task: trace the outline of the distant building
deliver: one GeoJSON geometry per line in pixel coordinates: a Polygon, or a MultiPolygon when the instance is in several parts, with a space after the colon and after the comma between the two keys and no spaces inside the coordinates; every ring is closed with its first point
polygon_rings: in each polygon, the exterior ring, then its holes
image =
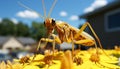
{"type": "Polygon", "coordinates": [[[86,13],[80,16],[80,18],[83,18],[87,20],[92,26],[95,31],[99,37],[104,48],[112,48],[116,45],[120,45],[120,0],[117,0],[105,6],[94,10],[94,11],[86,13]]]}
{"type": "Polygon", "coordinates": [[[37,42],[33,39],[28,37],[12,37],[0,36],[0,49],[30,49],[32,45],[33,45],[37,42]]]}

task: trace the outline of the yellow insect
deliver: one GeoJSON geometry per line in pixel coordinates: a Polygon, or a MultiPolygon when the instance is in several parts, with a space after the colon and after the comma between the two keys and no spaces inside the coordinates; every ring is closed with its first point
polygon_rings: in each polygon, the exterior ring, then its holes
{"type": "MultiPolygon", "coordinates": [[[[42,0],[43,7],[44,11],[44,17],[40,15],[40,14],[36,12],[40,17],[44,19],[44,24],[47,29],[47,32],[48,36],[53,36],[53,39],[48,38],[50,37],[46,38],[41,38],[38,46],[37,49],[38,50],[40,46],[41,41],[53,42],[53,51],[54,53],[55,43],[59,43],[60,44],[64,42],[71,43],[72,43],[72,54],[74,51],[74,44],[80,44],[86,46],[94,46],[94,44],[97,50],[97,46],[96,39],[97,41],[98,43],[101,48],[102,48],[101,42],[100,41],[98,37],[89,23],[87,21],[80,29],[73,27],[67,23],[62,21],[57,21],[52,18],[50,18],[50,15],[55,5],[57,0],[55,0],[48,14],[48,17],[46,17],[46,10],[44,4],[44,0],[42,0]],[[84,31],[87,26],[89,27],[93,34],[95,36],[96,40],[90,35],[86,32],[84,31]],[[53,34],[54,30],[56,30],[58,35],[53,34]]],[[[28,9],[29,10],[33,11],[34,13],[35,11],[24,5],[20,3],[20,5],[28,9]]]]}

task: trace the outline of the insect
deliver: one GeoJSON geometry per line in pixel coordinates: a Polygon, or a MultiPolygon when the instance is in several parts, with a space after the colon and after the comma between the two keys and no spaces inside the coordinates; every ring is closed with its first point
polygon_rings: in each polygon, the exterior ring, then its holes
{"type": "MultiPolygon", "coordinates": [[[[94,31],[91,25],[89,25],[91,24],[87,22],[79,29],[74,27],[65,22],[61,21],[57,21],[52,18],[50,18],[50,15],[55,5],[57,0],[55,0],[51,8],[50,9],[50,10],[47,17],[46,16],[46,10],[44,4],[44,0],[42,0],[43,8],[44,12],[44,16],[42,16],[38,13],[30,8],[20,3],[20,5],[26,8],[31,11],[36,12],[40,17],[44,19],[44,24],[47,29],[48,38],[41,38],[38,45],[37,50],[39,49],[41,41],[53,42],[53,53],[55,48],[55,43],[59,43],[60,44],[64,42],[71,43],[72,43],[72,55],[74,52],[74,44],[80,44],[86,46],[91,46],[95,45],[96,49],[97,52],[97,45],[96,41],[98,42],[99,46],[103,49],[100,41],[98,37],[94,31]],[[90,35],[86,32],[84,31],[86,27],[89,27],[93,34],[95,38],[95,39],[90,35]],[[54,32],[54,30],[56,30],[58,35],[53,34],[54,32]],[[53,39],[50,39],[49,36],[53,36],[53,39]]],[[[104,50],[103,51],[105,54],[104,50]]]]}
{"type": "Polygon", "coordinates": [[[19,62],[23,64],[24,66],[25,63],[29,63],[30,58],[27,56],[25,56],[21,58],[19,62]]]}

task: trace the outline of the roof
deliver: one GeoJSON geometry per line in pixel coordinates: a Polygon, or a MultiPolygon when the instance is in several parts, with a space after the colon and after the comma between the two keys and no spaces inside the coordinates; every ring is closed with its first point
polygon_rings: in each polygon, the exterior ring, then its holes
{"type": "Polygon", "coordinates": [[[9,40],[10,37],[6,36],[7,37],[1,36],[0,37],[0,45],[2,45],[8,40],[9,40]]]}
{"type": "Polygon", "coordinates": [[[87,18],[89,16],[102,12],[108,10],[117,6],[120,6],[120,0],[117,0],[113,2],[108,4],[109,5],[104,6],[100,8],[98,8],[91,12],[86,13],[82,15],[80,15],[80,18],[87,18]]]}
{"type": "Polygon", "coordinates": [[[19,37],[16,39],[22,43],[23,44],[27,44],[25,45],[29,44],[33,44],[37,42],[33,39],[29,37],[19,37]]]}
{"type": "MultiPolygon", "coordinates": [[[[32,38],[28,37],[14,37],[14,38],[20,42],[21,43],[25,45],[29,44],[33,44],[37,42],[32,38]]],[[[11,38],[13,38],[9,36],[0,36],[0,45],[2,45],[11,38]]]]}

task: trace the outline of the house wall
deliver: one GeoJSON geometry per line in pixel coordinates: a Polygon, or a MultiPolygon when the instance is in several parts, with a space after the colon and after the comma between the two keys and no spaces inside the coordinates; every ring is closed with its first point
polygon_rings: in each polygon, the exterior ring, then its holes
{"type": "Polygon", "coordinates": [[[2,49],[12,48],[10,49],[20,48],[18,49],[23,49],[23,45],[14,38],[13,37],[11,38],[5,43],[4,43],[2,47],[4,48],[2,49]]]}
{"type": "MultiPolygon", "coordinates": [[[[119,31],[107,32],[105,29],[105,14],[109,12],[109,11],[113,11],[119,8],[120,8],[120,7],[115,7],[111,8],[107,10],[100,13],[98,13],[94,15],[88,17],[87,19],[88,23],[89,21],[90,23],[98,36],[99,37],[104,48],[114,48],[115,45],[120,45],[120,29],[119,31]]],[[[90,33],[91,35],[91,32],[90,33]]]]}

